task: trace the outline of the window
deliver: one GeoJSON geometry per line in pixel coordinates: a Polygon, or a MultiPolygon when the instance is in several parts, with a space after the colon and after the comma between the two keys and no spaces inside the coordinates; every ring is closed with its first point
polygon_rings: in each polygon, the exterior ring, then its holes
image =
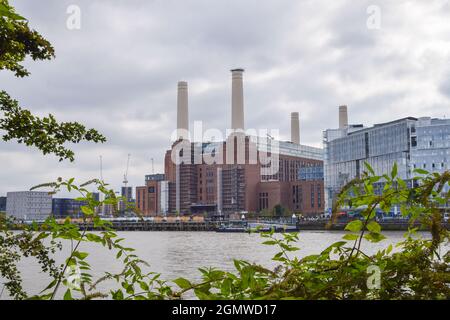
{"type": "Polygon", "coordinates": [[[259,196],[259,204],[260,210],[263,210],[268,208],[268,193],[260,193],[259,196]]]}
{"type": "Polygon", "coordinates": [[[321,198],[321,186],[319,185],[317,185],[317,198],[318,208],[321,208],[322,203],[321,198]]]}

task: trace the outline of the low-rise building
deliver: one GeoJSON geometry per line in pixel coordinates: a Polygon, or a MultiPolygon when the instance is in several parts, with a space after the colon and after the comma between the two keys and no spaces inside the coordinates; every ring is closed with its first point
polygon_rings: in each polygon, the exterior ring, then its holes
{"type": "Polygon", "coordinates": [[[72,217],[76,218],[82,216],[81,206],[86,205],[86,202],[82,201],[78,201],[74,199],[68,198],[56,198],[52,200],[52,213],[55,218],[59,218],[72,217]]]}
{"type": "Polygon", "coordinates": [[[7,215],[15,218],[21,220],[42,220],[47,218],[51,214],[52,210],[52,195],[47,192],[35,191],[22,191],[18,192],[7,192],[7,200],[6,211],[7,215]]]}

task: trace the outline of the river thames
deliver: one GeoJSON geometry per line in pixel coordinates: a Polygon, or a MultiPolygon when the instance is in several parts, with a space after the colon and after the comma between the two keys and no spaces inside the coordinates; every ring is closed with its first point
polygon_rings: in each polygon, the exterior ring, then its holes
{"type": "MultiPolygon", "coordinates": [[[[168,280],[183,277],[193,280],[198,280],[200,275],[198,267],[214,267],[233,272],[233,259],[244,259],[248,261],[258,263],[273,269],[278,264],[270,259],[277,252],[277,248],[260,244],[262,240],[259,234],[236,233],[196,232],[118,232],[119,237],[125,238],[123,245],[136,249],[136,254],[150,264],[150,270],[161,273],[163,279],[168,280]]],[[[293,254],[300,257],[318,253],[335,241],[340,241],[345,233],[340,231],[302,231],[299,235],[299,240],[296,245],[301,249],[293,254]]],[[[79,249],[89,253],[87,260],[92,265],[92,273],[95,279],[102,276],[106,272],[121,272],[121,264],[115,257],[115,253],[97,244],[82,244],[79,249]]],[[[39,267],[34,261],[26,258],[20,264],[25,288],[29,294],[39,293],[49,283],[49,279],[40,271],[39,267]]],[[[402,241],[404,232],[385,232],[387,239],[376,244],[364,242],[362,248],[368,253],[373,253],[388,246],[402,241]]],[[[58,262],[62,262],[67,255],[70,246],[65,246],[64,250],[55,257],[58,262]]],[[[103,292],[118,285],[114,283],[104,283],[100,288],[103,292]]],[[[429,233],[420,233],[424,237],[428,237],[429,233]]],[[[4,291],[0,299],[7,298],[4,291]]]]}

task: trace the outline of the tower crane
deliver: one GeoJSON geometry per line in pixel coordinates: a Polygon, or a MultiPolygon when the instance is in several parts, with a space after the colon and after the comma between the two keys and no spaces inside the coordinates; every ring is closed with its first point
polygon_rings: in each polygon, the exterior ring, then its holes
{"type": "Polygon", "coordinates": [[[123,181],[124,186],[126,189],[128,182],[128,175],[129,163],[131,155],[132,154],[128,154],[126,169],[124,176],[124,180],[123,181]]]}
{"type": "Polygon", "coordinates": [[[128,154],[126,169],[124,174],[123,185],[124,183],[124,188],[122,196],[125,196],[126,200],[126,201],[130,201],[132,195],[129,191],[127,187],[128,183],[128,173],[129,165],[131,154],[128,154]]]}

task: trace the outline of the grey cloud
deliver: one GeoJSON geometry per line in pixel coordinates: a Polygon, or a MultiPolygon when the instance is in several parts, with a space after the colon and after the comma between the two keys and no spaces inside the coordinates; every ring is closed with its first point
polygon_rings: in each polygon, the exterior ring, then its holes
{"type": "Polygon", "coordinates": [[[411,10],[405,10],[406,2],[376,1],[382,9],[382,30],[370,31],[366,28],[366,8],[373,2],[290,0],[239,1],[173,0],[129,0],[111,1],[89,0],[46,0],[42,1],[11,1],[22,14],[30,18],[30,24],[42,33],[54,44],[57,57],[53,62],[26,62],[33,76],[25,79],[16,79],[7,72],[0,72],[0,85],[24,105],[41,115],[51,112],[63,121],[80,121],[103,132],[108,138],[107,144],[97,145],[84,143],[74,147],[77,156],[76,163],[59,163],[53,155],[44,157],[37,151],[10,143],[0,142],[0,162],[10,170],[2,171],[1,195],[9,190],[22,189],[59,176],[87,178],[99,175],[99,154],[104,158],[104,175],[115,189],[120,186],[128,152],[132,154],[129,181],[134,186],[142,184],[144,175],[151,172],[150,158],[154,158],[156,171],[163,171],[164,152],[170,145],[170,137],[176,121],[176,83],[180,80],[188,80],[190,93],[190,121],[202,120],[205,128],[218,128],[224,131],[230,122],[230,68],[245,67],[244,81],[246,127],[279,129],[282,138],[289,138],[289,112],[300,111],[301,138],[304,143],[320,145],[324,128],[337,126],[337,104],[348,104],[350,121],[370,124],[408,115],[442,116],[448,109],[450,87],[447,79],[428,71],[429,64],[416,61],[427,49],[439,55],[436,70],[450,58],[450,45],[437,36],[450,33],[448,24],[440,23],[447,13],[438,9],[423,11],[425,4],[408,2],[411,10]],[[82,29],[75,31],[66,30],[66,9],[69,4],[78,4],[82,11],[82,29]],[[427,26],[418,24],[415,12],[423,12],[423,18],[437,22],[430,36],[427,26]],[[428,88],[437,88],[435,94],[428,88]]]}

